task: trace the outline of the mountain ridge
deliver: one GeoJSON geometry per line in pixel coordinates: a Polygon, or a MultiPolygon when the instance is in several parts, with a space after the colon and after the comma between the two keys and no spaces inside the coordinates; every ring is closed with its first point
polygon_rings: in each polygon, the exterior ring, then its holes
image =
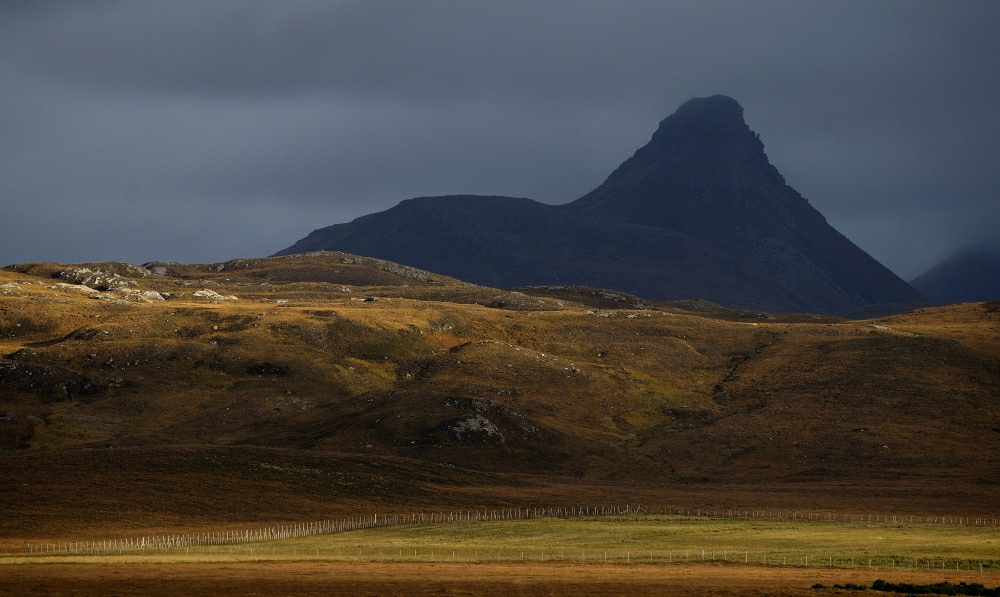
{"type": "Polygon", "coordinates": [[[911,281],[910,284],[922,292],[930,299],[940,304],[990,301],[1000,298],[1000,246],[970,246],[956,252],[911,281]]]}
{"type": "Polygon", "coordinates": [[[741,287],[748,307],[765,310],[781,310],[792,301],[777,301],[759,280],[768,280],[769,272],[747,260],[736,268],[729,256],[688,236],[663,229],[578,216],[528,199],[470,196],[412,198],[387,211],[364,216],[352,222],[322,229],[281,254],[293,254],[312,244],[355,247],[354,254],[376,254],[391,261],[411,263],[428,271],[450,271],[455,277],[480,284],[503,287],[571,283],[583,279],[593,286],[623,290],[659,300],[682,300],[693,296],[673,291],[671,281],[683,280],[683,288],[695,290],[694,298],[723,296],[722,303],[733,303],[723,295],[726,287],[741,287]],[[700,275],[708,262],[716,275],[710,280],[700,275]],[[662,269],[672,267],[671,279],[662,279],[662,269]],[[628,255],[641,254],[642,260],[630,260],[628,255]],[[487,229],[503,232],[484,235],[487,229]],[[449,243],[437,242],[444,236],[449,243]],[[590,242],[599,237],[603,243],[590,242]]]}

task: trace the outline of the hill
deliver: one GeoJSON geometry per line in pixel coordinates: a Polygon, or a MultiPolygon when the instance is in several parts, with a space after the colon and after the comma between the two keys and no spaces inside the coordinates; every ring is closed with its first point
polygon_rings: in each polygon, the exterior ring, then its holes
{"type": "Polygon", "coordinates": [[[788,185],[767,159],[760,140],[743,121],[742,108],[731,98],[717,96],[690,100],[662,122],[650,142],[619,167],[600,187],[574,202],[557,208],[526,199],[475,196],[427,197],[404,201],[392,209],[312,232],[279,255],[319,250],[340,250],[379,257],[497,287],[571,284],[613,288],[653,300],[703,299],[729,307],[775,311],[842,312],[873,304],[897,304],[896,311],[925,304],[927,299],[832,228],[812,206],[788,185]]]}
{"type": "Polygon", "coordinates": [[[909,511],[992,513],[997,506],[1000,414],[994,397],[1000,392],[1000,310],[996,303],[934,308],[872,321],[852,321],[817,315],[782,316],[697,302],[655,303],[600,289],[567,287],[496,290],[383,261],[340,253],[318,253],[212,264],[23,264],[0,271],[0,465],[4,470],[0,507],[16,514],[0,520],[0,538],[96,527],[136,529],[235,520],[293,520],[373,507],[487,507],[531,503],[593,503],[619,499],[673,505],[905,508],[909,511]]]}
{"type": "Polygon", "coordinates": [[[941,304],[987,301],[1000,299],[1000,248],[970,247],[956,253],[909,283],[934,302],[941,304]]]}
{"type": "Polygon", "coordinates": [[[660,301],[705,298],[721,304],[776,311],[793,310],[797,303],[772,291],[780,283],[771,272],[752,259],[729,254],[689,236],[664,229],[586,217],[526,199],[500,197],[454,196],[420,198],[404,201],[389,210],[316,231],[280,254],[288,255],[318,248],[350,247],[352,253],[377,256],[493,287],[575,284],[617,289],[660,301]]]}

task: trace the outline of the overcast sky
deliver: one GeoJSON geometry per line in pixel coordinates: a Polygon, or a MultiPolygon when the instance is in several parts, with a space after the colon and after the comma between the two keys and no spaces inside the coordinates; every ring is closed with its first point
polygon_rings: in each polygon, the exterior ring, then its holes
{"type": "Polygon", "coordinates": [[[0,8],[0,262],[109,260],[206,262],[274,253],[315,229],[383,209],[412,196],[465,193],[524,196],[548,203],[564,203],[587,193],[650,138],[659,121],[688,98],[722,93],[737,98],[777,169],[841,232],[907,280],[965,244],[1000,238],[1000,2],[552,2],[265,2],[239,1],[39,2],[6,0],[0,8]]]}

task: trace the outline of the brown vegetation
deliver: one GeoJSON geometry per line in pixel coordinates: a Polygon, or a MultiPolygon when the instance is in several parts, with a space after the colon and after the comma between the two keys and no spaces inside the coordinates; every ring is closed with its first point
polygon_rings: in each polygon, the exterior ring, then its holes
{"type": "Polygon", "coordinates": [[[7,537],[60,536],[87,528],[121,532],[164,527],[190,528],[249,520],[288,521],[354,513],[363,508],[572,505],[634,499],[650,505],[767,506],[993,515],[1000,504],[1000,408],[1000,311],[982,303],[936,308],[870,321],[725,310],[702,302],[637,305],[571,288],[507,291],[481,287],[389,263],[335,252],[203,265],[27,264],[0,271],[0,463],[0,507],[15,514],[0,521],[0,534],[7,537]]]}
{"type": "MultiPolygon", "coordinates": [[[[321,595],[465,595],[504,596],[545,595],[588,596],[753,595],[825,597],[835,591],[809,589],[815,583],[830,585],[843,583],[870,584],[874,579],[869,571],[836,569],[832,570],[725,565],[617,565],[548,563],[502,564],[335,563],[295,561],[252,563],[194,563],[107,565],[66,565],[52,564],[7,566],[0,580],[0,592],[7,594],[58,595],[116,595],[124,597],[136,595],[321,595]]],[[[969,580],[969,573],[941,572],[879,572],[879,576],[893,582],[935,583],[945,579],[956,582],[969,580]]]]}

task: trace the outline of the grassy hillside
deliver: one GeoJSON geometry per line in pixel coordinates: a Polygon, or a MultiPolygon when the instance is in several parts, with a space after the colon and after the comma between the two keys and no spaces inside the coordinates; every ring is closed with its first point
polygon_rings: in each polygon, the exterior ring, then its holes
{"type": "Polygon", "coordinates": [[[80,522],[87,508],[107,511],[86,524],[124,528],[228,520],[284,520],[349,511],[360,503],[489,504],[628,497],[664,504],[842,506],[991,514],[997,510],[1000,461],[1000,312],[995,304],[962,304],[869,321],[726,310],[698,301],[654,305],[583,288],[537,288],[509,291],[481,287],[394,264],[333,252],[203,265],[22,264],[0,272],[0,457],[10,474],[0,482],[0,506],[22,514],[6,522],[8,535],[42,525],[54,532],[80,522]]]}

